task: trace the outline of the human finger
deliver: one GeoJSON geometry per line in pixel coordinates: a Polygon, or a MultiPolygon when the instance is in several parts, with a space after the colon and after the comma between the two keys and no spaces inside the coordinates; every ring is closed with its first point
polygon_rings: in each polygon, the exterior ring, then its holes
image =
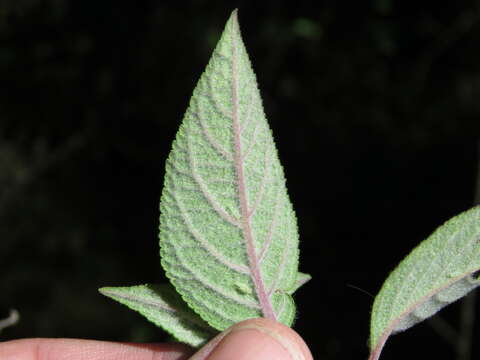
{"type": "Polygon", "coordinates": [[[181,344],[155,344],[121,343],[109,342],[90,340],[68,339],[23,339],[4,342],[0,342],[0,359],[5,360],[113,360],[185,360],[190,356],[192,352],[191,348],[181,344]]]}
{"type": "Polygon", "coordinates": [[[227,359],[232,360],[249,360],[253,359],[260,360],[264,359],[289,360],[313,360],[311,353],[304,341],[294,330],[280,323],[263,318],[258,318],[240,322],[218,335],[194,355],[190,360],[223,360],[227,359]]]}

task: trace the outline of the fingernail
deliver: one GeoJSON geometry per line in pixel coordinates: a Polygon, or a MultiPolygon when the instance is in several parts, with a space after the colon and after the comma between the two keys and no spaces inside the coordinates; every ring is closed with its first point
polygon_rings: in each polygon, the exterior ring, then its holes
{"type": "Polygon", "coordinates": [[[239,324],[233,327],[229,333],[218,343],[208,357],[208,360],[223,360],[227,359],[242,360],[249,360],[253,359],[264,360],[306,360],[303,352],[296,339],[283,329],[270,326],[264,327],[261,321],[250,322],[243,324],[239,324]]]}

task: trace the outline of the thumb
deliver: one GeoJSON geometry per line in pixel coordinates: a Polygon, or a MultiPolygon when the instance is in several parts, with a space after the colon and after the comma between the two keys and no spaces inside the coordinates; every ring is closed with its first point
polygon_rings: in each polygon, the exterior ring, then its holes
{"type": "Polygon", "coordinates": [[[280,323],[263,318],[256,318],[243,321],[234,325],[215,337],[193,356],[190,360],[249,360],[253,359],[264,360],[314,360],[307,346],[300,336],[290,328],[280,323]]]}

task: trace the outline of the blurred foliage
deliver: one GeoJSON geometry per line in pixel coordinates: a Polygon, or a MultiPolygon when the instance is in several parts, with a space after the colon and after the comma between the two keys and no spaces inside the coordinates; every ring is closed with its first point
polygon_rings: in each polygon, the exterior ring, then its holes
{"type": "MultiPolygon", "coordinates": [[[[444,220],[470,206],[473,197],[479,133],[480,55],[478,51],[480,6],[479,2],[402,2],[393,0],[292,2],[221,2],[197,0],[176,5],[156,1],[128,2],[124,1],[6,0],[0,1],[0,223],[0,318],[7,317],[10,307],[20,310],[21,323],[2,332],[2,339],[37,336],[83,337],[114,340],[163,341],[165,335],[138,316],[97,294],[98,287],[163,281],[157,246],[158,202],[162,184],[164,162],[191,93],[231,10],[239,6],[241,28],[259,80],[266,112],[275,135],[299,221],[302,238],[302,269],[315,277],[297,296],[300,314],[295,328],[307,339],[315,355],[323,359],[365,357],[371,299],[345,285],[349,283],[375,293],[394,264],[444,220]]],[[[384,359],[399,359],[410,353],[418,337],[430,344],[444,357],[452,351],[447,344],[438,344],[436,334],[425,324],[391,340],[385,351],[384,359]]],[[[447,310],[445,317],[456,317],[455,310],[447,310]]]]}

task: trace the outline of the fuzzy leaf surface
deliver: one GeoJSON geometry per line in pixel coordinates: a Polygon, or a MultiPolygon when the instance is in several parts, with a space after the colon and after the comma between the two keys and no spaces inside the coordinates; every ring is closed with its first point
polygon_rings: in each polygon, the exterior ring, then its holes
{"type": "Polygon", "coordinates": [[[102,294],[111,298],[142,314],[146,318],[172,335],[178,340],[195,347],[202,345],[214,335],[219,332],[212,328],[193,311],[189,308],[170,284],[154,285],[149,284],[129,287],[106,287],[99,289],[102,294]]]}
{"type": "Polygon", "coordinates": [[[462,297],[478,286],[480,282],[474,273],[480,269],[480,207],[475,207],[449,220],[418,246],[406,257],[388,277],[374,301],[371,318],[370,348],[371,352],[370,359],[377,359],[385,342],[392,333],[402,331],[431,316],[444,307],[462,297]]]}
{"type": "Polygon", "coordinates": [[[311,275],[304,273],[298,272],[294,286],[288,292],[289,294],[293,294],[296,291],[307,282],[312,279],[311,275]]]}
{"type": "Polygon", "coordinates": [[[161,260],[167,276],[189,306],[213,327],[222,330],[241,320],[263,316],[291,325],[295,314],[295,305],[288,291],[296,285],[298,261],[298,237],[296,219],[286,189],[284,176],[270,129],[265,117],[255,76],[240,34],[236,11],[231,16],[207,66],[194,91],[166,164],[165,183],[161,198],[160,235],[161,260]]]}

